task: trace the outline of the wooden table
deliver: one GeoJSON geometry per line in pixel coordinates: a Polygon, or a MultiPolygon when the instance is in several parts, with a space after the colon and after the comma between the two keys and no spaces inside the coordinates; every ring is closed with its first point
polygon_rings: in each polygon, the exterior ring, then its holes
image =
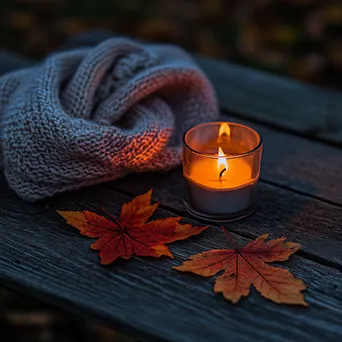
{"type": "Polygon", "coordinates": [[[170,245],[174,259],[135,258],[106,267],[100,265],[98,255],[90,249],[91,240],[81,235],[56,214],[55,210],[97,210],[99,204],[115,215],[119,214],[121,204],[154,187],[154,200],[162,202],[154,217],[182,215],[185,222],[198,223],[183,210],[185,188],[180,167],[166,174],[133,175],[122,180],[66,194],[35,204],[24,203],[10,190],[1,175],[0,182],[0,284],[32,295],[78,314],[96,319],[118,330],[150,340],[181,341],[341,341],[342,335],[342,95],[306,86],[296,82],[222,62],[196,57],[198,62],[215,86],[222,110],[222,120],[236,121],[250,125],[264,136],[264,149],[259,204],[255,213],[246,219],[225,225],[238,243],[243,244],[264,233],[270,233],[272,237],[286,236],[289,240],[301,243],[303,248],[284,265],[309,285],[306,294],[309,309],[275,304],[263,298],[255,291],[238,305],[234,306],[212,292],[213,278],[202,278],[174,271],[171,266],[180,264],[188,255],[213,248],[230,246],[215,226],[198,236],[170,245]]]}

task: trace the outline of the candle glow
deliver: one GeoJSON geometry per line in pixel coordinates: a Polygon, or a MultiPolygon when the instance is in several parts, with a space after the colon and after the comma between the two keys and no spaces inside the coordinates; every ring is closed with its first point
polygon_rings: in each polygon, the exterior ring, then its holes
{"type": "Polygon", "coordinates": [[[191,128],[184,134],[183,157],[183,173],[188,185],[189,195],[189,201],[184,203],[187,211],[196,217],[210,221],[221,222],[239,219],[251,213],[255,207],[260,170],[260,163],[262,148],[262,140],[256,131],[246,126],[237,123],[217,122],[208,122],[191,128]]]}
{"type": "Polygon", "coordinates": [[[194,181],[202,186],[217,189],[230,189],[239,187],[247,184],[253,181],[252,178],[252,171],[250,165],[242,159],[236,158],[232,158],[232,156],[225,154],[223,149],[224,145],[228,149],[230,143],[231,129],[227,123],[222,123],[218,131],[217,142],[220,146],[217,147],[216,159],[214,154],[212,158],[206,158],[195,161],[194,162],[191,167],[190,178],[194,181]]]}
{"type": "Polygon", "coordinates": [[[262,148],[262,139],[252,128],[236,123],[216,122],[208,122],[189,129],[184,135],[183,156],[183,173],[188,185],[189,193],[189,202],[185,202],[185,208],[193,215],[203,219],[220,222],[228,220],[234,220],[245,216],[252,212],[255,206],[260,169],[260,163],[262,148]]]}

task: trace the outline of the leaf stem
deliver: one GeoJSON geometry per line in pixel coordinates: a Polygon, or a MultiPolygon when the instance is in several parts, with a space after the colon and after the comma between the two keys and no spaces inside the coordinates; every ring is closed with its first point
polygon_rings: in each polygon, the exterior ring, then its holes
{"type": "Polygon", "coordinates": [[[232,243],[235,249],[238,250],[238,248],[234,240],[228,231],[225,227],[221,225],[220,228],[221,226],[221,228],[228,237],[229,239],[232,243]]]}
{"type": "Polygon", "coordinates": [[[124,228],[119,220],[109,213],[104,210],[100,205],[99,207],[100,211],[105,215],[107,215],[112,221],[118,225],[121,231],[121,234],[124,230],[124,228]]]}

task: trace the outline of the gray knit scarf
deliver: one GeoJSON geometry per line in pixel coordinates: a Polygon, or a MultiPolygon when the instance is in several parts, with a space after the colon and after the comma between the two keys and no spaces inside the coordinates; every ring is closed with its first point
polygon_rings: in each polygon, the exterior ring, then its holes
{"type": "Polygon", "coordinates": [[[65,191],[119,178],[130,172],[167,170],[179,164],[181,156],[181,136],[186,129],[199,123],[216,119],[218,115],[217,103],[211,86],[204,75],[185,52],[175,46],[163,45],[146,45],[124,38],[111,38],[94,47],[61,52],[52,55],[39,65],[6,74],[0,78],[0,163],[11,188],[23,199],[34,201],[65,191]]]}

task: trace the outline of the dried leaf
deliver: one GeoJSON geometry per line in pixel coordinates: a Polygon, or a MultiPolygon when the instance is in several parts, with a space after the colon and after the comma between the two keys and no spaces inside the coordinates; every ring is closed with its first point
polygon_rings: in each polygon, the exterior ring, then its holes
{"type": "Polygon", "coordinates": [[[128,259],[133,255],[159,257],[163,255],[173,257],[166,244],[178,240],[182,240],[194,235],[199,234],[209,226],[194,226],[190,224],[180,224],[181,217],[169,217],[165,219],[158,219],[146,223],[160,203],[151,204],[152,190],[144,194],[136,197],[130,202],[123,205],[119,220],[102,210],[105,217],[90,211],[75,212],[73,211],[57,211],[60,215],[66,219],[67,223],[78,229],[82,235],[99,239],[91,245],[92,249],[100,251],[101,264],[111,264],[119,258],[128,259]]]}
{"type": "Polygon", "coordinates": [[[181,266],[173,267],[179,271],[190,272],[205,277],[209,277],[214,275],[221,271],[225,272],[215,280],[214,291],[217,293],[222,292],[224,297],[231,302],[235,304],[243,297],[247,297],[252,285],[259,291],[262,296],[277,303],[292,304],[307,306],[302,291],[306,289],[306,285],[285,269],[266,264],[271,262],[288,260],[289,256],[296,252],[300,247],[299,243],[285,242],[286,238],[282,237],[277,239],[266,241],[268,235],[266,234],[259,237],[242,248],[212,250],[190,256],[181,266]]]}

